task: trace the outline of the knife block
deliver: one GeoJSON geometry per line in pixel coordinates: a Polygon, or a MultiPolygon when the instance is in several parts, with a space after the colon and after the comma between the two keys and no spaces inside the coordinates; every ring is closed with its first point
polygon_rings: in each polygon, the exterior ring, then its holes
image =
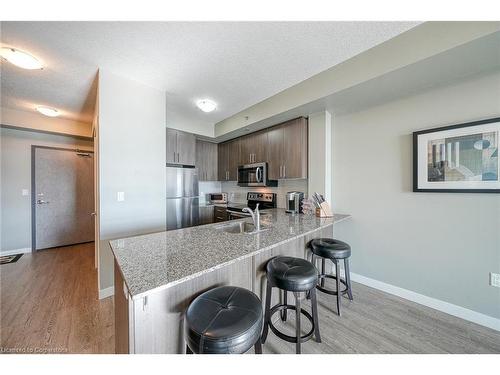
{"type": "Polygon", "coordinates": [[[333,217],[333,214],[330,205],[326,202],[324,202],[320,204],[320,208],[316,208],[316,216],[319,217],[325,217],[323,218],[329,217],[333,217]]]}

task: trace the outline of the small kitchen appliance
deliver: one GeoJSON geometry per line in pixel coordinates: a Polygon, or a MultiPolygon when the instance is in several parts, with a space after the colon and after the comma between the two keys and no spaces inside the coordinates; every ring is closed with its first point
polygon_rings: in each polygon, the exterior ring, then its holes
{"type": "Polygon", "coordinates": [[[294,213],[294,214],[303,212],[302,205],[302,201],[304,198],[304,193],[302,192],[292,191],[294,192],[287,192],[286,197],[286,212],[289,213],[294,213]]]}
{"type": "Polygon", "coordinates": [[[211,194],[207,194],[208,201],[212,204],[226,204],[228,200],[228,196],[227,193],[209,193],[211,194]]]}

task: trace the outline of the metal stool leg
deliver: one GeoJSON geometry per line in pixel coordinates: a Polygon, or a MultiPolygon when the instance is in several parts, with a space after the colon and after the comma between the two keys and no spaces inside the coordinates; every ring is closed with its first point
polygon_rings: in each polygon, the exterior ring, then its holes
{"type": "Polygon", "coordinates": [[[268,279],[267,281],[266,294],[265,312],[264,323],[263,334],[262,332],[261,343],[263,344],[265,343],[267,336],[269,327],[270,315],[270,306],[271,302],[272,286],[268,279]]]}
{"type": "Polygon", "coordinates": [[[299,297],[301,295],[297,292],[294,292],[296,311],[296,354],[301,354],[301,326],[300,321],[301,309],[301,305],[299,297]]]}
{"type": "MultiPolygon", "coordinates": [[[[287,319],[287,310],[286,308],[281,311],[281,319],[282,321],[286,321],[287,319]]],[[[287,305],[287,291],[283,290],[283,304],[286,305],[287,305]]]]}
{"type": "MultiPolygon", "coordinates": [[[[315,260],[316,262],[315,255],[313,252],[311,258],[311,262],[316,268],[315,260]]],[[[310,300],[311,298],[311,291],[308,291],[306,295],[306,299],[310,300]]]]}
{"type": "Polygon", "coordinates": [[[347,258],[345,259],[344,260],[344,264],[345,276],[347,287],[347,292],[348,296],[351,301],[353,300],[353,298],[351,286],[350,274],[349,263],[349,259],[347,258]]]}
{"type": "Polygon", "coordinates": [[[341,313],[341,302],[342,296],[340,284],[340,279],[341,281],[340,274],[340,265],[337,259],[333,262],[335,263],[336,275],[336,280],[337,300],[337,308],[338,314],[340,317],[341,313]]]}
{"type": "MultiPolygon", "coordinates": [[[[322,258],[322,270],[321,272],[324,276],[326,273],[326,259],[324,258],[322,258]]],[[[321,282],[320,283],[321,287],[324,287],[325,283],[325,278],[321,278],[321,282]]]]}
{"type": "Polygon", "coordinates": [[[193,353],[189,347],[189,346],[186,345],[186,354],[193,354],[193,353]]]}
{"type": "Polygon", "coordinates": [[[262,354],[262,345],[260,340],[258,340],[255,344],[254,346],[255,354],[262,354]]]}
{"type": "Polygon", "coordinates": [[[321,343],[321,338],[319,328],[318,310],[316,294],[316,288],[314,288],[310,290],[311,300],[311,305],[313,318],[314,328],[316,340],[319,343],[321,343]]]}

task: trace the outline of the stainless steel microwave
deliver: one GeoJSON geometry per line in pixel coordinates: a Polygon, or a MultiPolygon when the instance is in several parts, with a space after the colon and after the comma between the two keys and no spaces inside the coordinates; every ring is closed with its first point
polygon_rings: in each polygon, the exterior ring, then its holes
{"type": "Polygon", "coordinates": [[[262,162],[264,163],[259,163],[244,165],[238,167],[238,181],[237,179],[238,186],[248,187],[271,186],[277,186],[277,180],[268,180],[268,166],[267,162],[262,162]]]}

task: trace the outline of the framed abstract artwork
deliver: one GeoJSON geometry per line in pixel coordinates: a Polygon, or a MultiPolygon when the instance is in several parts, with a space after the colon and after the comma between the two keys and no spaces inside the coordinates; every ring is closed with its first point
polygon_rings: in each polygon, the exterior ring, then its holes
{"type": "Polygon", "coordinates": [[[414,132],[413,137],[413,192],[421,192],[500,193],[500,175],[499,152],[500,118],[490,119],[414,132]]]}

